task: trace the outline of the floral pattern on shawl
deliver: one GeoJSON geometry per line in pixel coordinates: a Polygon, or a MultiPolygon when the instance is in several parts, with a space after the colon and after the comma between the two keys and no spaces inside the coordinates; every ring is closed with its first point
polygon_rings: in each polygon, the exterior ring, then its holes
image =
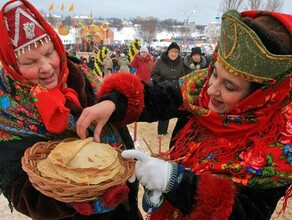
{"type": "MultiPolygon", "coordinates": [[[[45,127],[35,105],[32,103],[37,101],[35,96],[34,96],[26,89],[22,87],[15,81],[5,74],[1,69],[0,88],[0,113],[1,111],[0,120],[0,141],[21,140],[21,137],[27,137],[34,136],[43,137],[47,139],[61,139],[69,137],[77,137],[76,130],[76,121],[78,119],[71,114],[68,115],[68,120],[65,131],[61,134],[56,134],[48,131],[45,127]]],[[[122,142],[121,138],[115,128],[109,125],[106,125],[103,130],[101,136],[102,142],[110,144],[115,147],[119,147],[122,142]]],[[[83,72],[89,80],[94,91],[96,92],[99,80],[96,80],[96,76],[91,72],[83,72]]],[[[95,127],[90,127],[92,133],[95,127]]]]}
{"type": "Polygon", "coordinates": [[[1,112],[0,123],[2,133],[5,134],[6,137],[9,136],[8,140],[14,139],[18,139],[17,136],[31,136],[29,135],[46,136],[46,131],[41,122],[40,116],[37,113],[36,106],[31,104],[34,98],[30,95],[28,91],[22,87],[15,81],[14,81],[7,75],[5,75],[2,71],[1,75],[2,77],[0,83],[1,84],[0,91],[0,108],[1,112]],[[5,80],[5,84],[3,83],[5,80]]]}
{"type": "Polygon", "coordinates": [[[291,129],[292,116],[291,93],[292,81],[290,77],[280,78],[276,81],[259,89],[243,100],[228,113],[220,114],[208,110],[209,97],[207,93],[208,75],[207,70],[200,70],[182,78],[180,81],[181,90],[184,102],[183,109],[190,111],[193,115],[183,129],[178,133],[174,149],[170,152],[172,159],[183,158],[182,163],[196,174],[207,173],[211,173],[225,176],[230,178],[233,182],[251,187],[271,188],[286,185],[292,183],[292,148],[291,129]]]}

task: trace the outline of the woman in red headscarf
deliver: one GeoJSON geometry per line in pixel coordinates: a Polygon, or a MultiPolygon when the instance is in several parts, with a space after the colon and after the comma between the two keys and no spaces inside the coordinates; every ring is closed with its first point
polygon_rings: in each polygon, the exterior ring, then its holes
{"type": "Polygon", "coordinates": [[[165,81],[154,85],[144,84],[143,89],[134,87],[134,82],[140,81],[134,76],[122,74],[109,77],[100,86],[99,95],[107,95],[107,102],[101,102],[84,110],[77,122],[77,132],[81,138],[85,138],[85,130],[93,120],[97,122],[97,128],[94,137],[98,139],[100,128],[109,118],[112,122],[115,115],[124,116],[118,123],[130,123],[134,120],[151,122],[164,118],[180,117],[174,132],[170,151],[158,156],[165,160],[156,158],[135,150],[123,151],[122,156],[126,158],[136,158],[135,176],[145,188],[143,199],[143,208],[150,214],[149,219],[270,219],[279,199],[285,195],[286,199],[292,195],[292,175],[292,77],[292,16],[275,12],[261,11],[248,11],[240,13],[232,9],[226,12],[222,17],[220,42],[216,51],[209,69],[199,70],[181,78],[177,81],[165,81]],[[117,94],[123,95],[128,101],[113,99],[117,94]],[[99,110],[101,106],[112,110],[106,114],[99,110]]]}
{"type": "MultiPolygon", "coordinates": [[[[141,218],[137,205],[137,184],[129,184],[123,188],[124,192],[130,192],[116,201],[115,206],[110,208],[106,207],[100,213],[96,213],[90,203],[86,204],[91,210],[83,210],[79,203],[74,203],[73,207],[42,194],[33,187],[26,174],[22,169],[20,161],[26,148],[31,146],[37,142],[72,137],[77,138],[76,129],[76,121],[84,108],[96,103],[97,97],[96,93],[99,80],[90,72],[85,71],[67,58],[63,45],[58,35],[35,8],[27,0],[15,1],[8,1],[2,8],[0,14],[1,28],[0,58],[2,65],[0,83],[0,124],[1,128],[0,135],[0,144],[1,148],[0,159],[0,190],[9,201],[10,206],[33,219],[84,219],[88,218],[101,219],[137,219],[141,218]],[[93,214],[88,217],[83,215],[93,214]]],[[[124,143],[127,148],[132,148],[133,144],[126,127],[117,129],[109,124],[102,131],[102,141],[118,147],[124,143]]],[[[88,132],[93,133],[92,127],[88,132]]]]}

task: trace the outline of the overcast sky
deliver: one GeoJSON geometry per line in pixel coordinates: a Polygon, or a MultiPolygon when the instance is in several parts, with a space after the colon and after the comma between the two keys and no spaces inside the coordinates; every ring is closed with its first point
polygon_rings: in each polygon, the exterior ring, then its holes
{"type": "MultiPolygon", "coordinates": [[[[92,11],[94,17],[105,17],[103,18],[115,17],[123,19],[134,18],[137,16],[154,16],[161,20],[171,18],[179,21],[183,21],[189,16],[189,22],[195,21],[198,24],[206,25],[210,22],[215,21],[215,17],[222,14],[219,13],[219,5],[222,0],[31,0],[30,2],[35,5],[38,9],[43,10],[48,12],[49,7],[53,2],[54,6],[54,10],[52,13],[65,16],[70,15],[72,16],[77,15],[84,15],[89,16],[92,11]],[[73,12],[68,12],[69,8],[73,3],[75,7],[73,12]],[[64,4],[64,10],[62,13],[60,10],[62,3],[64,4]],[[191,11],[195,11],[194,15],[191,11]]],[[[292,14],[292,0],[285,0],[282,8],[282,12],[292,14]]],[[[7,0],[0,0],[1,8],[6,1],[7,0]]]]}

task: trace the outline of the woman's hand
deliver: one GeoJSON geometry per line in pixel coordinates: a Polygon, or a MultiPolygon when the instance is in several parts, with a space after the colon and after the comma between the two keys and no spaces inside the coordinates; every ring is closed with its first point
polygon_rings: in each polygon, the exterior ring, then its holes
{"type": "MultiPolygon", "coordinates": [[[[183,177],[184,173],[184,166],[175,163],[171,163],[157,158],[152,157],[140,151],[136,150],[124,150],[121,154],[122,157],[128,159],[135,159],[135,176],[139,181],[145,188],[144,192],[142,205],[145,212],[151,213],[160,207],[163,203],[164,197],[163,193],[168,193],[177,188],[181,181],[183,177]]],[[[131,177],[128,182],[133,182],[135,178],[131,177]]]]}
{"type": "Polygon", "coordinates": [[[125,158],[130,159],[128,158],[136,159],[135,168],[135,173],[136,177],[140,182],[145,187],[150,190],[156,190],[161,192],[165,191],[168,184],[170,180],[171,174],[173,169],[171,163],[168,162],[157,158],[152,157],[140,151],[136,150],[124,150],[121,155],[125,158]]]}
{"type": "Polygon", "coordinates": [[[77,122],[77,133],[81,139],[85,139],[87,135],[87,128],[95,121],[96,125],[94,132],[94,139],[96,142],[100,142],[100,137],[101,131],[104,126],[107,122],[112,114],[115,110],[116,106],[115,106],[114,102],[113,102],[109,100],[106,100],[101,102],[90,107],[85,108],[79,118],[77,122]]]}

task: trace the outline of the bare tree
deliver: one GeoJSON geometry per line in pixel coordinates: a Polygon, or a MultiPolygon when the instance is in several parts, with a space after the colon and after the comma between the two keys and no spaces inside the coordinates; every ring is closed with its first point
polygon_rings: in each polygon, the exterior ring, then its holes
{"type": "Polygon", "coordinates": [[[148,17],[140,21],[139,34],[142,40],[150,44],[156,37],[158,25],[159,23],[157,18],[153,17],[148,17]]]}
{"type": "Polygon", "coordinates": [[[245,1],[239,0],[222,0],[219,7],[219,11],[223,13],[228,10],[232,9],[236,10],[240,10],[239,9],[243,3],[245,1]]]}
{"type": "Polygon", "coordinates": [[[245,10],[254,10],[261,9],[262,7],[262,0],[247,0],[247,4],[246,5],[245,10]]]}
{"type": "Polygon", "coordinates": [[[265,4],[264,9],[274,11],[280,11],[281,7],[282,9],[283,4],[283,0],[267,0],[267,3],[265,4]]]}
{"type": "Polygon", "coordinates": [[[264,1],[260,0],[247,0],[247,3],[244,9],[247,10],[263,10],[278,11],[282,8],[283,4],[283,0],[268,0],[264,1]]]}

